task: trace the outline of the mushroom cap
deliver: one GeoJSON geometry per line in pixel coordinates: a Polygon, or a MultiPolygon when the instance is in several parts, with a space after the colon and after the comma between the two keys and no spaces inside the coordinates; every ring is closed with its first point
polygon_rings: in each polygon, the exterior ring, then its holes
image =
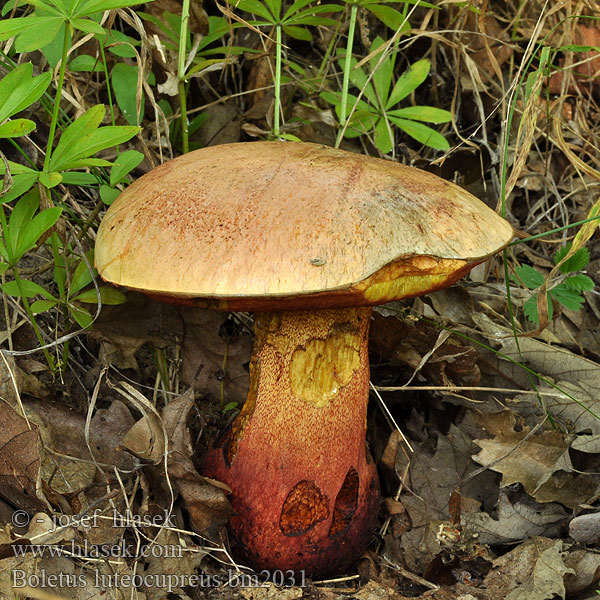
{"type": "Polygon", "coordinates": [[[110,207],[99,228],[95,253],[96,266],[102,278],[114,284],[170,300],[232,310],[269,310],[373,305],[420,294],[450,285],[474,266],[507,245],[514,235],[511,225],[467,191],[428,172],[389,161],[309,143],[255,142],[220,145],[194,151],[158,166],[130,185],[110,207]]]}

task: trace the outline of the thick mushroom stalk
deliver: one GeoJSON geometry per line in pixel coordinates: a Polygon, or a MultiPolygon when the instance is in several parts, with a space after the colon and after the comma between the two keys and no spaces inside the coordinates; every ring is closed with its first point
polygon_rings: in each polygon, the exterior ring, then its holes
{"type": "Polygon", "coordinates": [[[231,527],[245,557],[255,568],[304,570],[312,576],[346,569],[359,557],[370,540],[377,515],[379,488],[376,470],[366,447],[366,412],[369,384],[367,337],[371,307],[343,309],[258,313],[255,321],[256,339],[250,367],[251,386],[243,411],[205,461],[203,474],[224,481],[232,490],[232,502],[236,515],[231,521],[231,527]]]}

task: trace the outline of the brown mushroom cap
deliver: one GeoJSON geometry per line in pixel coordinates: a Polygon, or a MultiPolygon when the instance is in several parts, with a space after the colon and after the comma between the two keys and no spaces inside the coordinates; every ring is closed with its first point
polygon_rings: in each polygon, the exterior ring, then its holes
{"type": "Polygon", "coordinates": [[[453,283],[474,265],[508,244],[514,234],[511,226],[491,209],[463,189],[432,174],[391,162],[309,143],[257,142],[215,146],[192,152],[157,167],[127,188],[109,209],[98,232],[95,259],[100,276],[113,283],[168,299],[197,299],[201,304],[224,309],[245,310],[372,305],[427,292],[453,283]]]}

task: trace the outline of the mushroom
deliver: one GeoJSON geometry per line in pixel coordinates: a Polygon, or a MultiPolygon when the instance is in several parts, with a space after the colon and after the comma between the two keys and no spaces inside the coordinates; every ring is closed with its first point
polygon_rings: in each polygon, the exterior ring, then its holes
{"type": "Polygon", "coordinates": [[[483,203],[459,187],[432,174],[392,162],[309,143],[255,142],[210,147],[186,154],[157,167],[129,186],[108,210],[98,231],[95,258],[99,273],[106,281],[168,301],[222,310],[255,312],[255,341],[250,367],[250,390],[239,416],[204,460],[204,474],[228,484],[235,515],[229,524],[244,558],[257,569],[303,570],[312,576],[343,571],[355,561],[369,544],[377,516],[379,491],[376,468],[366,447],[366,410],[369,390],[368,331],[372,306],[437,290],[453,284],[471,269],[508,244],[514,234],[511,226],[483,203]]]}

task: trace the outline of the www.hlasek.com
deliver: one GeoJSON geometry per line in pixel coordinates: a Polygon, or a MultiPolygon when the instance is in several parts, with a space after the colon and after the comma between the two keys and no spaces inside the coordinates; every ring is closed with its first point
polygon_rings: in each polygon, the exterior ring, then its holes
{"type": "Polygon", "coordinates": [[[100,589],[129,588],[158,588],[168,593],[187,587],[205,588],[210,587],[253,588],[268,587],[272,584],[277,587],[305,587],[305,571],[263,571],[257,574],[248,574],[230,571],[225,574],[134,574],[102,573],[97,569],[93,571],[93,576],[82,572],[78,574],[68,573],[49,573],[44,569],[32,574],[20,569],[13,569],[12,574],[12,586],[16,589],[28,587],[33,588],[84,588],[90,586],[100,589]]]}
{"type": "Polygon", "coordinates": [[[101,559],[106,558],[179,558],[183,557],[183,547],[177,544],[164,545],[154,544],[143,544],[129,543],[123,539],[117,544],[90,544],[86,539],[81,543],[77,543],[73,540],[69,543],[58,545],[24,544],[12,544],[13,552],[16,557],[24,557],[30,555],[35,558],[66,556],[81,558],[101,559]]]}

